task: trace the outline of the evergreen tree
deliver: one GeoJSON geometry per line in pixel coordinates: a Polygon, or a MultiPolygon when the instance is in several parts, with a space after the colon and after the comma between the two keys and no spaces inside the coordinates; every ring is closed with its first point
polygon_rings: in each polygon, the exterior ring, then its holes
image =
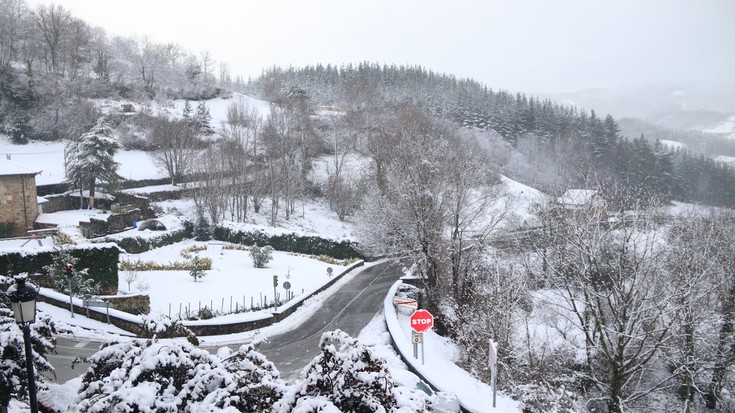
{"type": "Polygon", "coordinates": [[[272,261],[272,255],[273,249],[271,246],[267,245],[262,248],[254,244],[250,249],[250,255],[253,261],[253,266],[256,268],[265,268],[268,262],[272,261]]]}
{"type": "Polygon", "coordinates": [[[197,282],[197,280],[203,278],[206,274],[203,268],[202,260],[196,255],[192,259],[190,265],[191,268],[189,272],[190,276],[194,279],[194,282],[197,282]]]}
{"type": "Polygon", "coordinates": [[[198,208],[197,213],[197,221],[196,225],[194,229],[195,240],[200,241],[207,241],[211,239],[211,228],[209,222],[204,215],[202,208],[198,208]]]}
{"type": "Polygon", "coordinates": [[[210,123],[211,121],[211,117],[210,112],[206,105],[206,101],[200,101],[197,105],[196,112],[194,116],[194,122],[198,129],[203,132],[208,133],[212,131],[210,123]]]}
{"type": "Polygon", "coordinates": [[[191,123],[192,121],[192,109],[191,104],[189,100],[186,100],[184,106],[182,110],[182,117],[186,123],[191,123]]]}
{"type": "Polygon", "coordinates": [[[104,182],[108,184],[115,184],[122,178],[116,173],[119,165],[113,158],[121,146],[112,138],[113,130],[106,122],[104,118],[100,118],[95,126],[88,132],[84,134],[77,140],[69,142],[65,147],[66,180],[74,187],[80,190],[80,202],[83,206],[84,189],[89,190],[89,201],[88,208],[93,209],[94,205],[96,186],[98,182],[104,182]]]}

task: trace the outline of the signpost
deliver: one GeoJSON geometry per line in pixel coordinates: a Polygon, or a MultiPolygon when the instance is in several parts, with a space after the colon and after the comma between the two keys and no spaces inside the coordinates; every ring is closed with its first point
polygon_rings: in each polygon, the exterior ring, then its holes
{"type": "Polygon", "coordinates": [[[103,301],[85,300],[83,302],[84,307],[87,308],[87,316],[89,316],[89,307],[102,307],[106,308],[107,320],[107,324],[110,324],[110,320],[109,309],[114,307],[111,303],[103,301]]]}
{"type": "Polygon", "coordinates": [[[283,287],[286,291],[286,301],[290,300],[290,290],[292,286],[290,282],[289,281],[285,281],[283,284],[283,287]]]}
{"type": "Polygon", "coordinates": [[[421,344],[422,362],[422,366],[424,363],[424,348],[423,333],[431,329],[434,324],[434,318],[427,310],[416,310],[409,318],[411,327],[416,334],[411,338],[414,345],[414,357],[417,358],[417,347],[419,343],[421,344]]]}
{"type": "Polygon", "coordinates": [[[415,359],[418,359],[418,344],[423,342],[422,333],[412,332],[412,339],[411,339],[413,346],[413,355],[415,359]]]}
{"type": "Polygon", "coordinates": [[[414,312],[410,317],[410,323],[411,327],[416,333],[421,333],[425,332],[429,330],[433,327],[434,321],[433,316],[427,311],[422,309],[414,312]]]}

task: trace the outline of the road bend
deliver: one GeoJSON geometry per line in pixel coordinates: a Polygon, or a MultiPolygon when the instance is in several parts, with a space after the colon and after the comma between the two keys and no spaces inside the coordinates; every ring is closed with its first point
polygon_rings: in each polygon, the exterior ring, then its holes
{"type": "Polygon", "coordinates": [[[319,352],[319,340],[324,332],[339,329],[354,337],[365,327],[382,308],[386,293],[394,282],[402,275],[401,265],[393,261],[379,263],[364,269],[341,288],[324,301],[323,305],[309,318],[292,330],[275,336],[269,337],[268,341],[258,346],[257,350],[265,355],[279,370],[282,378],[289,379],[296,378],[304,368],[319,352]]]}

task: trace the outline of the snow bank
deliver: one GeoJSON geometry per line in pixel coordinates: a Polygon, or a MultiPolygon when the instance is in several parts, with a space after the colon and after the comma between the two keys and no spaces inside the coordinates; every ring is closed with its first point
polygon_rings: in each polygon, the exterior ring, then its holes
{"type": "Polygon", "coordinates": [[[402,281],[399,280],[393,285],[384,301],[384,313],[389,332],[404,361],[408,363],[435,388],[442,392],[453,393],[457,395],[463,408],[475,413],[512,413],[521,412],[520,403],[498,393],[495,408],[492,407],[492,390],[489,385],[473,378],[469,373],[455,365],[447,355],[444,339],[431,331],[424,333],[425,364],[413,358],[413,345],[410,340],[412,333],[407,316],[397,313],[393,303],[393,297],[402,281]]]}

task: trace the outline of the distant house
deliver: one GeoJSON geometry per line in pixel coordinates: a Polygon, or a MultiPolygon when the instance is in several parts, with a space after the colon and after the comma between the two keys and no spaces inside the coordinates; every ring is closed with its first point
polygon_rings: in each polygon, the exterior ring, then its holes
{"type": "Polygon", "coordinates": [[[574,214],[579,212],[583,212],[588,215],[599,215],[601,219],[607,219],[607,203],[597,190],[581,189],[568,189],[564,194],[556,199],[557,208],[565,212],[574,214]]]}
{"type": "Polygon", "coordinates": [[[5,157],[0,160],[0,225],[5,228],[6,235],[21,236],[26,235],[26,231],[33,229],[35,220],[39,213],[35,176],[41,172],[16,163],[5,157]]]}

